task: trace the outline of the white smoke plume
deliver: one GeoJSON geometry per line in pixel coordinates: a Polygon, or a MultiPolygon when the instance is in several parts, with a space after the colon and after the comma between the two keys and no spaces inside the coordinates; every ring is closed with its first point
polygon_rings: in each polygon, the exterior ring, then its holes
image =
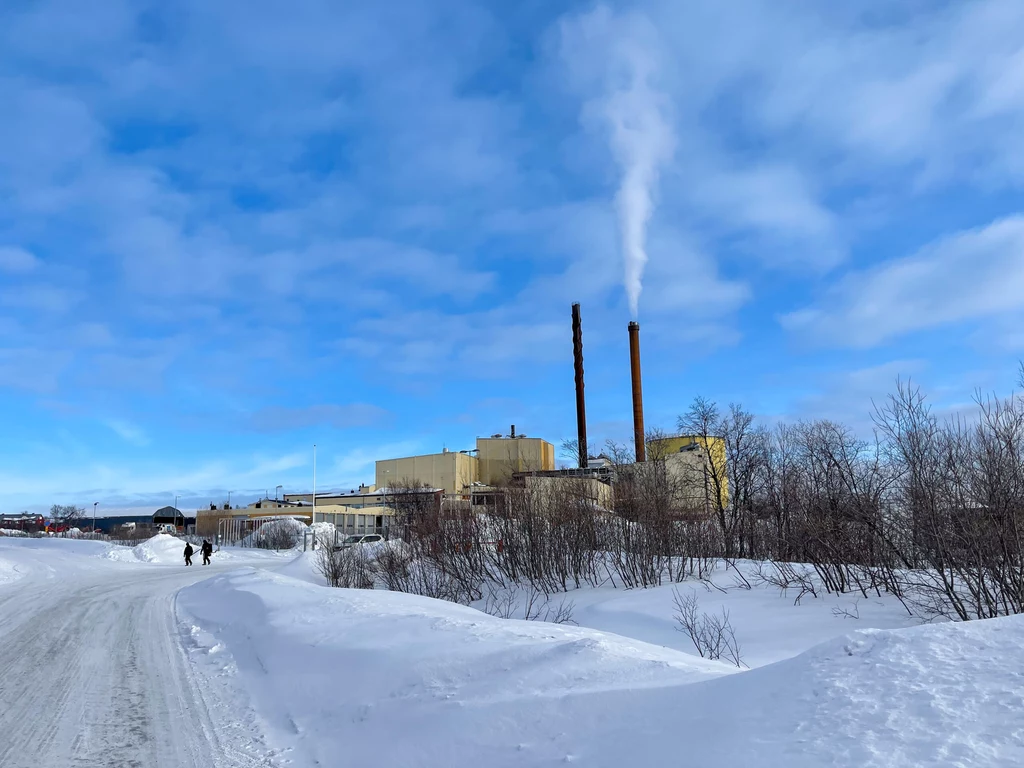
{"type": "Polygon", "coordinates": [[[610,126],[610,143],[615,157],[622,170],[622,179],[616,198],[624,261],[624,284],[633,318],[637,318],[644,269],[647,262],[646,241],[647,226],[653,211],[660,167],[671,159],[675,145],[671,124],[666,114],[666,98],[651,84],[657,68],[653,53],[645,48],[641,40],[619,40],[614,47],[609,92],[604,102],[604,115],[610,126]]]}

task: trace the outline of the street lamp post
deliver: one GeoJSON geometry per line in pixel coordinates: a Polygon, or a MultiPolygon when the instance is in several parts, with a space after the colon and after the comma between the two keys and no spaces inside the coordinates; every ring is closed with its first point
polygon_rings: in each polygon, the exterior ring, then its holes
{"type": "Polygon", "coordinates": [[[231,497],[231,491],[229,491],[228,494],[228,501],[227,499],[228,505],[228,509],[231,509],[231,505],[230,501],[231,497]]]}
{"type": "Polygon", "coordinates": [[[96,513],[98,502],[94,502],[94,510],[93,519],[92,532],[95,536],[96,526],[96,513]]]}
{"type": "MultiPolygon", "coordinates": [[[[178,495],[175,495],[174,506],[174,523],[176,528],[177,517],[178,515],[178,506],[177,508],[178,500],[178,495]]],[[[184,526],[184,518],[182,514],[183,522],[183,528],[184,526]]]]}
{"type": "Polygon", "coordinates": [[[315,513],[316,491],[316,443],[313,446],[313,476],[312,509],[311,524],[315,523],[315,513]]]}
{"type": "Polygon", "coordinates": [[[275,501],[279,500],[278,499],[278,492],[284,487],[281,485],[277,485],[275,489],[275,501]]]}

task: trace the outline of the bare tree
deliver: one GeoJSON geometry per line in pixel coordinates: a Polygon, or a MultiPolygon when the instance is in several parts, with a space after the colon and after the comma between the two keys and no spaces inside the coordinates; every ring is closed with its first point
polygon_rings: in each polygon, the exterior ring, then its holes
{"type": "Polygon", "coordinates": [[[685,415],[679,416],[678,425],[680,431],[694,436],[707,451],[706,465],[703,470],[707,504],[720,525],[726,557],[749,555],[753,511],[757,500],[763,489],[769,445],[769,434],[765,429],[754,427],[752,415],[737,404],[731,404],[724,415],[714,402],[697,396],[685,415]]]}
{"type": "Polygon", "coordinates": [[[50,509],[50,517],[54,526],[61,531],[61,536],[67,536],[71,529],[80,527],[84,514],[84,509],[74,505],[65,505],[53,504],[50,509]]]}
{"type": "Polygon", "coordinates": [[[560,447],[560,453],[561,457],[570,463],[574,467],[580,466],[582,457],[579,445],[579,440],[576,438],[562,440],[560,447]]]}

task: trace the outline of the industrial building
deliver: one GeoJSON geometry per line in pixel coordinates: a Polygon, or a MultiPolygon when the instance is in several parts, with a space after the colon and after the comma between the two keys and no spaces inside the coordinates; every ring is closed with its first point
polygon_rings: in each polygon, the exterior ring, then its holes
{"type": "Polygon", "coordinates": [[[687,487],[687,494],[692,500],[693,506],[707,506],[715,496],[715,488],[718,488],[719,502],[723,508],[727,505],[729,496],[725,441],[721,436],[679,435],[647,440],[648,455],[655,459],[664,459],[669,472],[681,483],[687,487]]]}
{"type": "Polygon", "coordinates": [[[496,487],[509,483],[517,473],[532,471],[555,471],[555,450],[552,444],[542,439],[517,434],[513,424],[508,436],[498,434],[485,438],[476,438],[476,449],[454,452],[446,449],[440,453],[377,461],[375,474],[377,488],[402,487],[426,487],[442,489],[447,495],[463,495],[480,486],[496,487]]]}
{"type": "MultiPolygon", "coordinates": [[[[313,522],[331,522],[347,533],[381,532],[388,529],[398,507],[408,493],[429,494],[441,509],[494,507],[507,487],[524,488],[532,499],[549,499],[556,494],[569,494],[599,510],[616,511],[616,485],[640,477],[647,468],[666,477],[675,499],[673,505],[682,514],[707,514],[716,506],[727,504],[729,494],[725,443],[722,437],[682,435],[647,440],[644,425],[640,355],[640,327],[635,321],[628,324],[630,373],[635,463],[629,466],[615,465],[606,457],[590,457],[587,444],[582,327],[579,304],[572,305],[572,337],[579,458],[579,467],[556,469],[555,446],[543,439],[517,434],[514,424],[508,433],[476,438],[476,448],[377,460],[375,464],[375,483],[347,491],[317,492],[315,501],[312,493],[285,494],[283,501],[261,500],[244,511],[216,510],[200,513],[200,518],[256,517],[289,508],[304,515],[307,509],[313,522]]],[[[631,506],[626,496],[618,506],[631,506]]]]}
{"type": "Polygon", "coordinates": [[[376,461],[376,487],[411,486],[425,485],[442,489],[449,494],[462,493],[465,488],[478,481],[479,475],[479,460],[468,451],[453,452],[446,449],[439,453],[376,461]]]}

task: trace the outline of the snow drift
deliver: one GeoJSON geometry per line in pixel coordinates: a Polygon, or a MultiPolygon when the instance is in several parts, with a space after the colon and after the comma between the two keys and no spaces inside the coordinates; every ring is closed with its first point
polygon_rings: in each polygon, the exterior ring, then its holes
{"type": "Polygon", "coordinates": [[[195,656],[237,686],[238,694],[264,718],[272,741],[290,750],[296,765],[336,764],[341,757],[353,764],[444,766],[520,766],[575,762],[589,766],[658,765],[859,766],[1024,765],[1024,728],[1015,714],[1024,703],[1019,647],[1024,639],[1024,618],[857,633],[821,645],[792,659],[747,672],[668,649],[589,629],[496,619],[466,607],[398,593],[331,590],[248,569],[221,576],[185,589],[178,598],[195,656]]]}

